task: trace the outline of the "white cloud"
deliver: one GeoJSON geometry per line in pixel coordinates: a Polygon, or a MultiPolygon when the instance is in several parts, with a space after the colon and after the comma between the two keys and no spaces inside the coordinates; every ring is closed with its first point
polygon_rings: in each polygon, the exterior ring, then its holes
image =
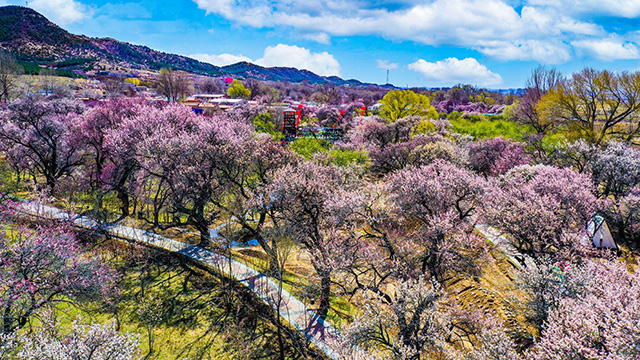
{"type": "Polygon", "coordinates": [[[474,58],[468,58],[461,60],[453,57],[440,61],[432,62],[428,62],[422,59],[408,65],[408,68],[422,74],[425,79],[430,82],[430,86],[452,85],[458,83],[467,83],[485,86],[496,85],[502,83],[502,79],[500,75],[492,72],[485,66],[481,64],[474,58]]]}
{"type": "Polygon", "coordinates": [[[341,68],[339,62],[330,54],[326,52],[318,53],[311,53],[308,49],[296,46],[281,44],[274,46],[268,46],[265,50],[262,58],[256,60],[255,63],[262,66],[271,67],[277,66],[290,67],[309,70],[319,75],[326,76],[334,75],[339,76],[341,68]]]}
{"type": "Polygon", "coordinates": [[[193,54],[188,56],[198,60],[218,66],[223,66],[232,64],[243,61],[250,62],[267,67],[291,67],[308,70],[322,76],[340,75],[341,66],[337,60],[330,54],[326,52],[314,53],[305,48],[291,45],[279,44],[275,46],[270,46],[265,49],[262,58],[254,60],[242,55],[222,54],[218,55],[204,54],[193,54]]]}
{"type": "Polygon", "coordinates": [[[210,13],[215,13],[220,14],[226,17],[233,15],[233,6],[234,0],[194,0],[198,6],[198,7],[206,10],[208,15],[210,13]],[[214,11],[210,9],[216,9],[214,11]]]}
{"type": "Polygon", "coordinates": [[[380,59],[376,60],[377,66],[377,68],[381,69],[390,70],[394,70],[398,68],[398,64],[396,63],[392,63],[386,60],[378,60],[380,59]]]}
{"type": "Polygon", "coordinates": [[[59,25],[66,25],[84,20],[86,18],[91,16],[91,12],[85,5],[73,0],[32,0],[28,3],[30,7],[46,16],[51,21],[59,25]]]}
{"type": "Polygon", "coordinates": [[[557,41],[526,40],[524,41],[513,41],[515,42],[503,41],[489,42],[481,46],[473,47],[478,51],[493,58],[503,61],[520,60],[522,61],[533,60],[543,63],[552,64],[559,64],[564,63],[570,60],[572,55],[569,46],[561,42],[557,41]]]}
{"type": "MultiPolygon", "coordinates": [[[[238,24],[261,28],[290,27],[304,34],[305,38],[327,44],[331,36],[375,35],[394,40],[407,40],[435,46],[450,46],[476,49],[487,55],[500,60],[518,60],[557,64],[569,61],[574,55],[573,43],[593,39],[606,39],[611,35],[590,18],[606,14],[623,17],[640,17],[640,1],[634,0],[434,0],[427,1],[409,0],[331,0],[283,1],[279,2],[262,0],[194,0],[202,10],[221,15],[238,24]]],[[[584,52],[588,57],[598,54],[584,52]]]]}
{"type": "Polygon", "coordinates": [[[592,14],[598,16],[609,15],[627,18],[635,18],[640,16],[640,2],[636,0],[528,0],[527,3],[531,5],[549,7],[555,8],[564,13],[575,14],[582,14],[587,15],[592,14]]]}
{"type": "Polygon", "coordinates": [[[618,39],[610,38],[612,39],[598,39],[574,41],[572,43],[578,55],[592,57],[602,61],[626,60],[635,59],[640,59],[640,51],[638,47],[635,43],[628,42],[624,42],[618,39]]]}
{"type": "Polygon", "coordinates": [[[567,16],[563,13],[551,8],[540,8],[524,6],[521,11],[521,20],[526,29],[529,34],[542,34],[558,36],[567,35],[596,35],[605,33],[602,27],[593,23],[580,21],[567,16]]]}
{"type": "Polygon", "coordinates": [[[331,43],[331,38],[328,34],[324,33],[308,33],[310,34],[305,34],[304,33],[303,38],[323,44],[328,45],[331,43]]]}
{"type": "Polygon", "coordinates": [[[222,54],[218,55],[202,54],[193,54],[188,56],[197,60],[208,63],[218,66],[224,66],[244,61],[249,62],[253,61],[249,58],[242,55],[222,54]]]}
{"type": "Polygon", "coordinates": [[[280,25],[292,26],[299,30],[337,35],[377,34],[402,38],[418,38],[425,34],[424,40],[431,38],[435,40],[448,37],[450,32],[467,29],[499,36],[506,35],[501,29],[514,29],[519,17],[513,8],[499,0],[437,0],[427,3],[410,1],[398,8],[397,2],[378,2],[374,5],[362,1],[350,0],[321,0],[274,2],[266,2],[262,0],[194,0],[199,7],[210,13],[216,13],[240,24],[258,27],[270,27],[280,25]],[[443,31],[442,25],[448,25],[447,31],[443,31]],[[456,16],[443,16],[447,14],[456,14],[456,16]],[[395,5],[390,7],[387,3],[395,5]]]}

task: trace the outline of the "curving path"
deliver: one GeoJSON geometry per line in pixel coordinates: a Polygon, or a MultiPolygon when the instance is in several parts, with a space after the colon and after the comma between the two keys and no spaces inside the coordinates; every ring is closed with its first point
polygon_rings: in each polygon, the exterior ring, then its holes
{"type": "Polygon", "coordinates": [[[24,201],[16,205],[19,211],[35,217],[68,221],[80,228],[103,231],[119,239],[136,242],[186,256],[218,272],[222,275],[236,280],[246,286],[265,303],[279,312],[280,316],[300,332],[331,359],[339,359],[337,353],[329,344],[328,340],[337,338],[338,332],[332,325],[326,322],[287,291],[283,289],[274,281],[263,274],[242,263],[224,256],[193,245],[186,244],[143,230],[111,223],[100,223],[92,218],[71,214],[53,207],[29,201],[24,201]]]}
{"type": "MultiPolygon", "coordinates": [[[[279,312],[280,316],[300,332],[331,359],[340,359],[336,350],[331,347],[330,342],[336,345],[337,341],[327,341],[339,337],[337,330],[330,324],[326,322],[287,291],[283,289],[274,281],[265,275],[244,264],[224,256],[196,246],[187,244],[136,228],[110,223],[101,224],[92,218],[71,214],[57,208],[29,201],[21,201],[17,206],[19,211],[36,217],[69,221],[76,226],[81,228],[106,232],[112,236],[123,240],[136,242],[186,256],[215,271],[226,277],[234,279],[243,284],[265,303],[279,312]]],[[[528,256],[521,254],[497,229],[485,224],[475,224],[474,226],[482,236],[501,250],[515,267],[536,267],[535,262],[528,256]]],[[[224,224],[210,231],[213,238],[219,238],[218,231],[228,224],[224,224]]]]}

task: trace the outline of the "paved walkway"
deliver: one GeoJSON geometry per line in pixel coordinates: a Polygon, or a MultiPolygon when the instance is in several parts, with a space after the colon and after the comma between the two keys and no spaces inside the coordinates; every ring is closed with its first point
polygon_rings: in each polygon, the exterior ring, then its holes
{"type": "Polygon", "coordinates": [[[523,254],[505,238],[499,230],[486,224],[476,224],[475,227],[477,231],[481,234],[491,243],[501,250],[512,264],[518,268],[526,267],[527,268],[535,269],[536,265],[534,261],[530,256],[523,254]]]}
{"type": "MultiPolygon", "coordinates": [[[[340,359],[336,351],[327,344],[327,340],[338,336],[336,329],[330,324],[319,317],[310,309],[271,279],[250,267],[237,261],[202,248],[177,241],[140,229],[109,223],[100,224],[95,220],[84,216],[74,215],[53,207],[40,204],[34,202],[24,201],[18,205],[20,210],[33,216],[44,218],[50,218],[69,221],[81,228],[105,231],[115,237],[125,240],[133,241],[183,255],[219,272],[224,276],[237,280],[246,286],[264,302],[280,313],[282,317],[305,336],[331,359],[340,359]]],[[[529,256],[521,254],[497,229],[485,224],[476,224],[475,228],[491,243],[500,249],[514,266],[536,268],[535,262],[529,256]]],[[[217,228],[212,230],[212,238],[219,238],[218,232],[226,223],[217,228]]]]}
{"type": "Polygon", "coordinates": [[[337,353],[327,344],[327,340],[338,336],[336,329],[330,324],[326,322],[287,291],[283,289],[274,281],[263,274],[242,263],[219,254],[198,247],[173,240],[147,231],[126,226],[108,223],[101,224],[95,220],[84,216],[72,215],[59,209],[33,202],[26,201],[18,204],[20,211],[36,217],[70,221],[76,226],[81,228],[104,231],[115,237],[125,240],[133,241],[183,255],[217,271],[227,277],[237,280],[246,286],[265,303],[280,313],[281,317],[298,330],[331,359],[339,359],[337,353]]]}

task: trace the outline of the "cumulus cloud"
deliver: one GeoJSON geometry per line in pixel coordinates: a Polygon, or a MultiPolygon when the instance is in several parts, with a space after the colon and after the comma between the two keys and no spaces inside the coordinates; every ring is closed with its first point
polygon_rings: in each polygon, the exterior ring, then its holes
{"type": "Polygon", "coordinates": [[[220,66],[224,66],[244,61],[248,62],[252,62],[251,58],[241,55],[234,55],[225,53],[225,54],[216,55],[210,54],[193,54],[188,56],[203,62],[209,63],[213,65],[220,66]]]}
{"type": "Polygon", "coordinates": [[[303,38],[323,44],[328,45],[331,43],[331,38],[328,34],[324,33],[311,33],[309,34],[305,34],[304,33],[303,38]]]}
{"type": "Polygon", "coordinates": [[[390,70],[394,70],[398,68],[398,64],[397,63],[393,63],[386,60],[378,60],[380,59],[376,60],[377,66],[377,68],[381,69],[390,70]]]}
{"type": "Polygon", "coordinates": [[[602,27],[591,22],[586,22],[575,19],[568,16],[564,12],[560,12],[552,8],[543,8],[524,6],[521,11],[521,21],[525,28],[523,35],[551,35],[555,36],[572,35],[600,35],[605,33],[602,27]]]}
{"type": "Polygon", "coordinates": [[[636,0],[564,0],[560,1],[556,0],[529,0],[528,4],[536,6],[542,6],[555,8],[562,12],[581,15],[588,15],[592,14],[597,16],[608,15],[627,18],[635,18],[640,16],[640,3],[636,0]]]}
{"type": "MultiPolygon", "coordinates": [[[[603,13],[615,16],[631,18],[640,16],[640,0],[521,0],[436,0],[428,1],[406,0],[387,1],[355,0],[316,0],[276,2],[260,0],[192,0],[202,9],[225,17],[238,24],[256,27],[290,27],[305,34],[305,38],[328,44],[331,36],[375,35],[390,39],[414,41],[433,46],[452,46],[476,49],[493,58],[504,60],[536,61],[556,64],[569,61],[574,54],[573,43],[581,45],[580,41],[606,39],[611,35],[594,20],[603,13]]],[[[587,56],[597,56],[593,53],[583,52],[587,56]]]]}
{"type": "Polygon", "coordinates": [[[458,83],[467,83],[485,86],[490,86],[502,83],[502,79],[500,75],[492,72],[485,66],[481,64],[474,58],[459,59],[452,57],[444,60],[433,62],[428,62],[422,59],[408,65],[408,68],[421,74],[433,86],[452,85],[458,83]]]}
{"type": "Polygon", "coordinates": [[[425,39],[432,37],[447,37],[451,29],[454,33],[460,29],[473,29],[483,32],[498,33],[496,27],[513,27],[519,16],[511,7],[498,0],[436,0],[429,3],[405,2],[405,6],[398,7],[390,2],[378,2],[374,5],[367,5],[367,1],[332,0],[311,0],[303,2],[265,2],[261,0],[194,0],[201,9],[224,16],[233,21],[246,25],[258,27],[288,25],[300,30],[338,35],[379,34],[412,38],[424,34],[424,30],[430,30],[425,39]],[[444,24],[450,25],[445,32],[441,30],[444,24]],[[455,17],[442,15],[456,13],[455,17]]]}
{"type": "Polygon", "coordinates": [[[599,39],[575,41],[572,44],[579,55],[595,58],[602,61],[627,60],[640,58],[640,51],[636,43],[626,42],[611,38],[613,39],[599,39]]]}
{"type": "Polygon", "coordinates": [[[29,7],[30,7],[46,16],[50,20],[55,23],[61,25],[66,25],[84,20],[86,18],[91,16],[91,12],[85,5],[73,0],[33,0],[29,1],[29,7]]]}
{"type": "Polygon", "coordinates": [[[572,56],[570,47],[560,41],[553,41],[547,42],[539,40],[527,40],[523,41],[516,41],[512,42],[504,41],[489,42],[481,46],[472,47],[480,52],[493,58],[503,61],[520,60],[524,61],[533,60],[543,63],[552,64],[559,64],[564,63],[570,60],[572,56]]]}
{"type": "Polygon", "coordinates": [[[267,47],[264,52],[263,57],[255,61],[256,64],[269,67],[277,66],[292,67],[308,70],[323,76],[329,76],[334,75],[339,76],[341,68],[339,62],[330,54],[326,52],[314,53],[305,48],[296,46],[281,44],[267,47]]]}
{"type": "Polygon", "coordinates": [[[258,59],[254,60],[242,55],[222,54],[218,55],[204,54],[193,54],[188,56],[217,66],[223,66],[232,64],[243,61],[250,62],[267,67],[291,67],[308,70],[320,75],[325,76],[340,75],[341,66],[337,60],[330,54],[326,52],[315,53],[305,48],[292,45],[279,44],[275,46],[270,46],[265,49],[262,57],[258,59]]]}

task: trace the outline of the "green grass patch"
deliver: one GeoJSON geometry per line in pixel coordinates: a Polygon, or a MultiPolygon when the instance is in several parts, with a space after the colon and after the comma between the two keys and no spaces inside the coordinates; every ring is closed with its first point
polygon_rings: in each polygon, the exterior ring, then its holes
{"type": "Polygon", "coordinates": [[[479,118],[481,119],[471,118],[468,119],[460,117],[461,118],[451,119],[450,121],[453,127],[454,132],[462,134],[470,135],[477,139],[488,138],[493,138],[501,136],[504,138],[512,139],[518,141],[522,140],[523,134],[528,133],[532,133],[536,132],[533,128],[527,125],[518,124],[498,118],[494,119],[489,119],[479,118]]]}
{"type": "Polygon", "coordinates": [[[290,144],[291,149],[298,154],[303,156],[304,158],[308,160],[312,158],[314,154],[321,152],[329,151],[330,146],[329,142],[323,139],[307,138],[298,138],[290,144]]]}

